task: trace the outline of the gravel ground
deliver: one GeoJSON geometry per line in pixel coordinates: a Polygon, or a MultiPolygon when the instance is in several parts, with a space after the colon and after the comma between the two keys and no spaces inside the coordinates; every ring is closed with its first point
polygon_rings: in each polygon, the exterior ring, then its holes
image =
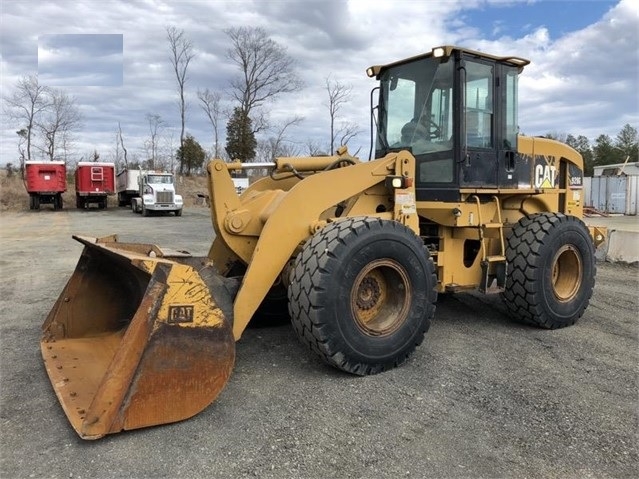
{"type": "Polygon", "coordinates": [[[39,212],[2,213],[1,222],[0,345],[2,349],[0,401],[1,437],[0,477],[23,478],[185,477],[190,478],[379,478],[422,477],[445,478],[613,478],[636,477],[639,470],[638,441],[638,313],[639,268],[600,262],[592,304],[576,326],[554,332],[511,323],[498,297],[464,293],[439,302],[435,321],[424,343],[405,366],[376,376],[359,378],[323,366],[296,338],[290,326],[248,330],[237,345],[237,363],[230,381],[216,402],[193,419],[176,424],[123,433],[92,442],[81,441],[69,425],[49,383],[39,351],[40,327],[74,267],[82,249],[70,234],[104,235],[118,232],[123,240],[150,242],[191,251],[194,255],[206,255],[212,234],[207,209],[187,209],[182,217],[143,218],[123,209],[55,212],[46,208],[39,212]]]}

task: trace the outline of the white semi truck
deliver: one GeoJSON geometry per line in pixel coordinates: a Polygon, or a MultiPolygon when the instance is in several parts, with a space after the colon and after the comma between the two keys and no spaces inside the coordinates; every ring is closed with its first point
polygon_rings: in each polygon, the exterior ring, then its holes
{"type": "Polygon", "coordinates": [[[148,216],[152,213],[157,212],[174,212],[176,216],[182,216],[183,200],[181,195],[176,194],[174,184],[174,178],[172,174],[167,172],[145,171],[140,171],[138,177],[138,196],[131,199],[131,205],[133,212],[140,213],[144,216],[148,216]]]}

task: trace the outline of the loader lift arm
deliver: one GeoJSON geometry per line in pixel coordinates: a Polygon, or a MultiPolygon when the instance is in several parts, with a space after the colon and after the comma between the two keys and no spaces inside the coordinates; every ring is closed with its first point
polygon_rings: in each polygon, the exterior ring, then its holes
{"type": "MultiPolygon", "coordinates": [[[[228,258],[237,257],[248,265],[234,304],[233,331],[234,337],[238,340],[262,301],[300,245],[327,222],[333,221],[338,218],[321,219],[323,212],[339,203],[360,195],[394,175],[408,177],[414,169],[414,158],[406,151],[391,154],[379,160],[351,165],[345,170],[340,168],[309,176],[293,185],[290,189],[272,197],[270,202],[277,202],[276,206],[270,203],[262,211],[263,226],[256,236],[244,236],[236,234],[253,218],[247,218],[241,200],[250,201],[252,194],[261,194],[250,188],[240,198],[235,195],[233,183],[227,164],[220,160],[212,160],[208,166],[212,221],[219,243],[211,249],[210,257],[216,265],[228,258]]],[[[329,165],[339,160],[338,156],[315,158],[280,158],[276,160],[276,171],[286,170],[282,165],[292,165],[299,171],[315,170],[329,165]]],[[[396,219],[418,232],[417,214],[406,215],[393,211],[384,211],[370,215],[391,219],[396,219]]]]}

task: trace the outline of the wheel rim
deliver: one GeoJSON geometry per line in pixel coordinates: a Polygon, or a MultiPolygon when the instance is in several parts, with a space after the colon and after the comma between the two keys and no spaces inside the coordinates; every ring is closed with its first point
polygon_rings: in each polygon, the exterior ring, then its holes
{"type": "Polygon", "coordinates": [[[351,289],[351,309],[357,326],[366,334],[373,336],[386,336],[395,332],[405,321],[408,315],[410,300],[412,293],[408,276],[399,263],[389,259],[381,259],[369,263],[358,275],[351,289]]]}
{"type": "Polygon", "coordinates": [[[556,297],[560,301],[570,301],[575,297],[580,289],[582,283],[583,267],[581,255],[577,249],[571,245],[564,245],[556,254],[553,260],[552,267],[552,281],[553,291],[556,297]]]}

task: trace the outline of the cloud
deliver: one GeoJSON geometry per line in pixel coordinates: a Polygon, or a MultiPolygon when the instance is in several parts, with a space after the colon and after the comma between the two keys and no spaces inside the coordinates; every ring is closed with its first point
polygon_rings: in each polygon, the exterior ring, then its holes
{"type": "MultiPolygon", "coordinates": [[[[306,120],[288,132],[288,137],[301,146],[310,138],[327,144],[329,121],[325,80],[328,76],[353,86],[351,102],[344,107],[342,120],[357,123],[362,131],[353,148],[368,152],[371,90],[376,83],[365,76],[365,68],[422,53],[440,44],[456,44],[497,54],[512,54],[533,60],[520,77],[520,126],[526,134],[543,134],[549,131],[583,134],[593,139],[602,132],[614,136],[626,122],[639,124],[637,101],[637,36],[639,21],[635,0],[621,0],[600,18],[584,28],[565,27],[570,33],[558,32],[532,20],[527,30],[509,31],[507,17],[521,13],[528,3],[484,0],[428,2],[406,0],[216,1],[115,0],[100,4],[92,0],[27,0],[3,3],[0,59],[2,95],[8,95],[19,78],[41,70],[40,82],[76,81],[63,89],[75,97],[84,116],[84,129],[76,134],[75,146],[78,156],[97,149],[106,161],[115,149],[115,132],[120,121],[128,150],[144,158],[144,144],[149,135],[146,113],[160,114],[169,131],[179,131],[176,82],[169,61],[166,27],[172,25],[183,30],[192,42],[196,56],[190,66],[186,88],[188,105],[187,129],[206,148],[213,143],[211,127],[197,103],[196,90],[207,88],[227,94],[229,80],[239,73],[226,57],[229,42],[224,30],[236,26],[250,25],[262,27],[293,56],[306,85],[300,93],[283,97],[264,107],[275,123],[298,114],[306,120]],[[122,68],[121,86],[81,86],[104,80],[118,60],[122,68]],[[122,35],[122,56],[102,53],[112,34],[122,35]],[[486,33],[469,21],[473,14],[479,12],[490,17],[486,33]],[[73,70],[71,59],[84,61],[73,70]],[[54,67],[48,72],[43,69],[49,60],[54,67]],[[68,65],[65,77],[59,73],[68,65]]],[[[3,114],[0,144],[0,162],[15,161],[17,152],[16,126],[3,114]]],[[[555,5],[548,1],[549,16],[555,5]]],[[[226,94],[225,107],[231,107],[226,94]]]]}
{"type": "Polygon", "coordinates": [[[51,86],[121,86],[123,74],[123,34],[46,34],[39,37],[38,52],[38,69],[39,81],[43,84],[51,86]]]}

